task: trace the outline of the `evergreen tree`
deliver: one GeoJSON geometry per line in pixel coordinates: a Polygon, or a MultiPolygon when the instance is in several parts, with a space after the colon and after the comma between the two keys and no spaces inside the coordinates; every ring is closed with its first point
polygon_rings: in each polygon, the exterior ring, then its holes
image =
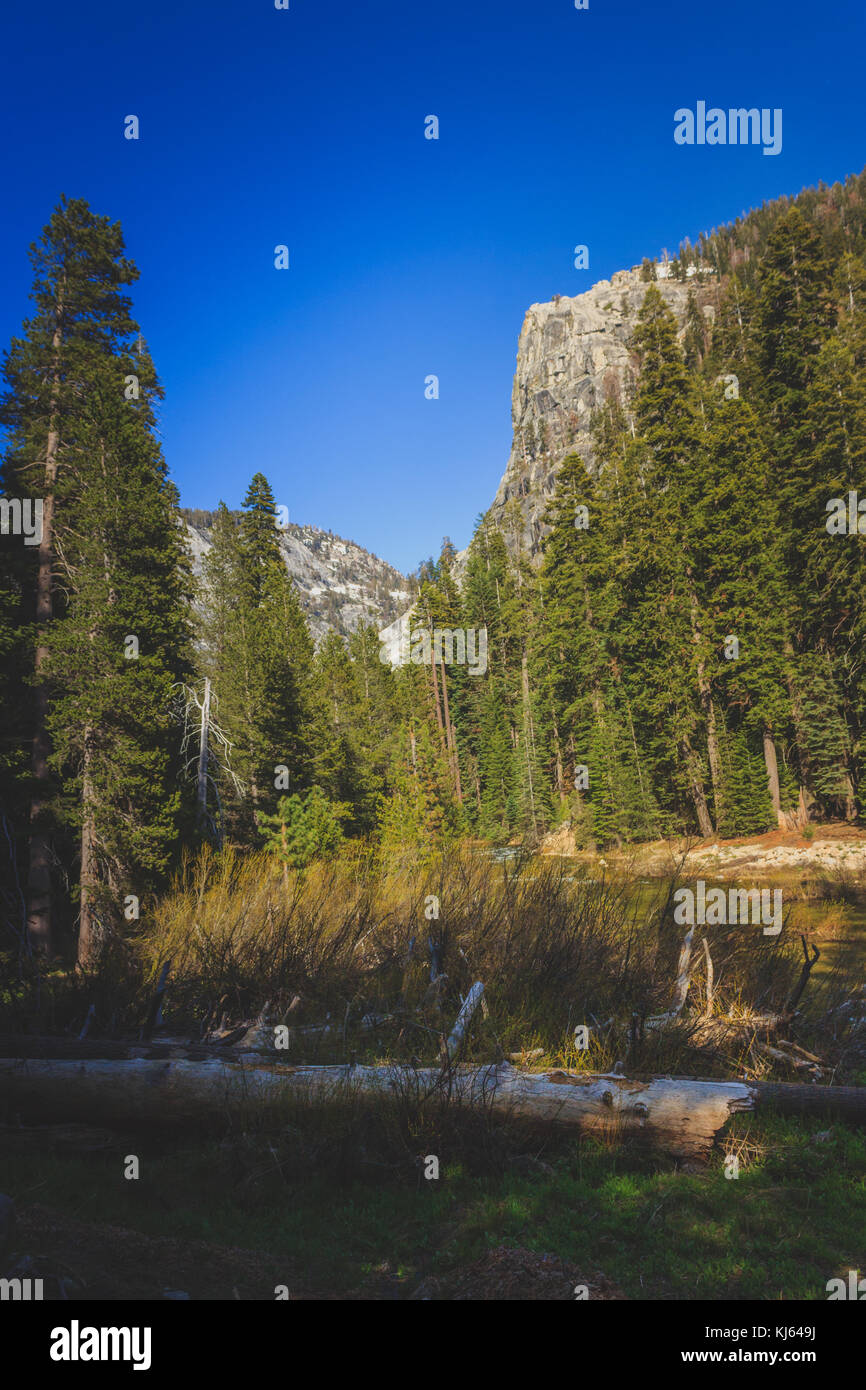
{"type": "Polygon", "coordinates": [[[120,227],[92,213],[86,203],[63,198],[32,254],[36,313],[6,357],[4,419],[12,431],[4,465],[4,485],[10,493],[40,497],[43,509],[42,534],[29,582],[22,579],[20,620],[37,628],[31,666],[36,690],[31,713],[33,784],[28,882],[28,923],[33,947],[48,950],[54,945],[51,864],[57,863],[79,881],[79,962],[93,965],[107,933],[122,922],[123,897],[150,895],[164,878],[176,843],[179,809],[172,685],[187,671],[187,578],[174,489],[168,481],[155,434],[154,404],[161,392],[123,290],[138,277],[125,255],[120,227]],[[72,861],[70,831],[78,842],[78,869],[72,861]]]}
{"type": "Polygon", "coordinates": [[[221,725],[234,746],[232,767],[248,791],[244,800],[231,805],[229,818],[234,833],[249,842],[254,836],[257,812],[271,812],[288,776],[292,789],[308,786],[312,775],[313,644],[281,551],[273,495],[265,477],[257,473],[251,482],[240,521],[235,521],[222,503],[204,565],[206,619],[203,636],[202,666],[219,698],[221,725]]]}
{"type": "Polygon", "coordinates": [[[63,196],[30,255],[35,279],[31,295],[36,311],[5,357],[3,375],[7,390],[2,403],[2,421],[11,431],[3,469],[3,489],[6,495],[40,500],[43,508],[41,541],[26,557],[31,572],[23,587],[28,595],[20,618],[36,625],[37,636],[32,656],[35,685],[34,699],[28,712],[32,750],[32,781],[26,897],[29,942],[36,951],[51,951],[55,943],[53,900],[56,888],[51,867],[58,862],[56,839],[59,832],[53,805],[55,785],[51,774],[49,640],[53,619],[62,612],[63,598],[56,589],[57,528],[72,502],[64,465],[83,423],[82,415],[93,380],[108,359],[120,357],[137,328],[130,315],[131,303],[125,289],[137,279],[137,270],[125,256],[121,226],[93,213],[84,200],[68,200],[63,196]]]}
{"type": "Polygon", "coordinates": [[[800,543],[811,527],[809,479],[813,461],[812,440],[808,417],[809,389],[816,375],[820,351],[833,326],[836,317],[832,297],[831,273],[819,235],[795,206],[779,220],[760,263],[752,331],[759,392],[767,410],[772,437],[773,482],[782,506],[782,517],[786,525],[786,562],[800,592],[803,580],[800,543]]]}
{"type": "Polygon", "coordinates": [[[67,443],[65,506],[57,515],[55,537],[65,598],[63,617],[55,619],[48,641],[53,697],[49,718],[53,764],[63,783],[58,807],[80,840],[79,963],[95,964],[108,931],[120,924],[125,896],[148,897],[165,881],[175,851],[181,807],[174,686],[189,673],[188,564],[181,540],[175,488],[168,480],[154,432],[153,400],[158,392],[150,360],[141,352],[133,363],[143,390],[138,400],[124,398],[130,360],[109,360],[98,375],[94,372],[75,443],[67,443]]]}
{"type": "Polygon", "coordinates": [[[641,369],[634,403],[635,423],[647,450],[643,482],[651,501],[645,537],[654,551],[654,634],[657,659],[647,665],[656,716],[667,730],[672,752],[676,751],[676,781],[689,798],[702,836],[713,833],[706,784],[709,779],[713,793],[718,791],[720,769],[715,711],[708,671],[708,643],[696,583],[700,559],[693,531],[693,517],[698,514],[702,499],[700,433],[694,388],[680,351],[674,318],[656,287],[649,288],[639,315],[633,343],[640,357],[641,369]]]}
{"type": "Polygon", "coordinates": [[[297,794],[280,798],[274,815],[259,813],[259,825],[267,848],[278,857],[285,869],[305,869],[315,858],[325,858],[337,851],[343,842],[342,822],[352,813],[349,804],[329,801],[318,786],[312,788],[302,797],[297,794]]]}

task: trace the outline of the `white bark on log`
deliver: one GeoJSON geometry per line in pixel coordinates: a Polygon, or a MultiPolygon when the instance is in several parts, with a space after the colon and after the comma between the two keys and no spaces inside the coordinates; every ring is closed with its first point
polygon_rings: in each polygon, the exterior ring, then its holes
{"type": "Polygon", "coordinates": [[[686,933],[680,953],[671,1009],[668,1013],[648,1018],[645,1023],[645,1029],[650,1030],[658,1029],[677,1019],[681,1013],[687,997],[690,981],[690,968],[693,938],[695,929],[693,925],[686,933]]]}
{"type": "Polygon", "coordinates": [[[484,991],[484,984],[477,981],[471,988],[462,1005],[452,1031],[447,1041],[446,1046],[449,1060],[453,1062],[458,1054],[463,1043],[468,1026],[474,1013],[482,999],[484,991]]]}
{"type": "Polygon", "coordinates": [[[716,1135],[733,1113],[754,1108],[754,1086],[739,1082],[713,1082],[666,1078],[637,1082],[618,1076],[554,1071],[538,1074],[518,1071],[507,1063],[479,1067],[458,1067],[445,1077],[440,1070],[394,1066],[301,1066],[295,1067],[245,1066],[219,1061],[75,1061],[0,1059],[0,1100],[26,1112],[93,1123],[100,1120],[114,1125],[145,1120],[154,1127],[187,1128],[225,1117],[226,1108],[253,1104],[258,1116],[271,1104],[280,1123],[280,1101],[293,1097],[323,1102],[371,1096],[441,1097],[445,1101],[484,1105],[518,1119],[574,1127],[578,1132],[615,1140],[636,1135],[675,1157],[696,1161],[706,1160],[716,1135]]]}
{"type": "Polygon", "coordinates": [[[640,1135],[663,1151],[682,1158],[705,1159],[719,1130],[733,1113],[770,1107],[782,1114],[815,1117],[833,1115],[852,1125],[866,1126],[866,1088],[753,1081],[707,1081],[665,1077],[640,1082],[613,1075],[552,1071],[540,1073],[519,1072],[506,1063],[477,1068],[461,1066],[445,1074],[435,1068],[324,1066],[280,1067],[250,1059],[249,1065],[215,1059],[202,1062],[186,1060],[68,1060],[0,1058],[0,1102],[11,1110],[54,1121],[69,1119],[112,1126],[145,1122],[152,1128],[185,1129],[236,1121],[239,1106],[253,1105],[258,1121],[269,1119],[268,1106],[278,1127],[285,1123],[284,1099],[294,1096],[313,1101],[336,1101],[368,1096],[439,1097],[443,1100],[484,1104],[514,1117],[572,1127],[578,1132],[615,1138],[640,1135]]]}

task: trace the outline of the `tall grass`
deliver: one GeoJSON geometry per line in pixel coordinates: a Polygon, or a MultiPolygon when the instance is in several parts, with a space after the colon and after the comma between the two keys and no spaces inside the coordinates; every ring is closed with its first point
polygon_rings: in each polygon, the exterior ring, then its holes
{"type": "MultiPolygon", "coordinates": [[[[268,855],[205,851],[186,860],[172,890],[143,921],[135,937],[112,946],[98,975],[69,982],[62,1010],[52,1006],[55,1023],[74,1029],[95,1001],[95,1032],[139,1027],[161,967],[171,962],[165,1019],[170,1032],[198,1038],[266,1012],[266,1027],[284,1022],[293,1029],[288,1061],[384,1060],[433,1062],[472,982],[485,984],[485,1007],[474,1018],[465,1056],[477,1062],[541,1048],[539,1063],[602,1070],[621,1062],[631,1074],[678,1070],[697,1075],[729,1074],[743,1059],[717,1039],[711,1048],[700,1025],[705,1003],[706,971],[701,936],[706,936],[715,969],[715,1014],[735,1013],[738,1018],[781,1011],[800,974],[800,939],[788,921],[779,938],[766,938],[757,925],[696,928],[690,992],[679,1024],[662,1030],[645,1029],[646,1019],[669,1008],[684,928],[673,921],[672,898],[676,880],[639,884],[630,874],[596,879],[570,862],[524,854],[497,864],[478,846],[457,844],[424,861],[391,860],[363,846],[286,876],[268,855]],[[575,1048],[576,1026],[589,1028],[589,1048],[575,1048]]],[[[857,956],[839,947],[834,969],[810,981],[800,1006],[798,1039],[825,1052],[845,1073],[866,1063],[853,1015],[841,1008],[862,968],[857,956]]]]}
{"type": "MultiPolygon", "coordinates": [[[[392,861],[361,849],[285,879],[266,856],[206,853],[187,862],[174,890],[160,905],[138,944],[146,977],[153,981],[164,960],[172,959],[172,1012],[178,1027],[195,1028],[252,1017],[268,1004],[268,1022],[298,1025],[292,1054],[305,1060],[437,1058],[440,1044],[473,981],[485,982],[486,1010],[475,1018],[467,1055],[479,1061],[540,1047],[547,1062],[599,1069],[620,1061],[634,1072],[689,1066],[704,1073],[729,1070],[732,1058],[722,1050],[718,1057],[694,1039],[705,986],[704,956],[696,933],[691,990],[681,1026],[659,1032],[644,1030],[645,1019],[668,1008],[684,929],[672,921],[673,880],[639,888],[630,876],[596,879],[562,861],[525,855],[496,864],[475,846],[454,845],[431,862],[392,861]],[[581,1023],[589,1028],[589,1049],[576,1050],[573,1029],[581,1023]],[[301,1030],[328,1021],[329,1032],[314,1036],[301,1030]]],[[[779,939],[766,938],[756,926],[705,929],[716,975],[715,1010],[766,1013],[782,1010],[800,973],[800,942],[788,925],[779,939]]],[[[801,1007],[813,1031],[849,986],[852,963],[809,987],[801,1007]]]]}

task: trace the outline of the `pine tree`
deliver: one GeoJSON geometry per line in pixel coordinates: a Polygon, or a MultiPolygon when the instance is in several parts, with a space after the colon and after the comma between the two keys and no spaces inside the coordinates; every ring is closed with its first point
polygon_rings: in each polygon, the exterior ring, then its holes
{"type": "Polygon", "coordinates": [[[654,285],[647,291],[633,339],[640,358],[641,368],[634,404],[635,424],[647,449],[644,485],[652,499],[648,536],[654,548],[656,613],[654,629],[658,659],[649,668],[657,712],[678,755],[677,781],[691,799],[701,835],[713,833],[706,786],[708,770],[712,791],[717,792],[720,773],[717,731],[711,684],[707,671],[708,645],[696,584],[699,556],[689,522],[701,500],[700,434],[694,389],[677,341],[676,321],[654,285]],[[708,752],[705,762],[700,745],[704,742],[708,752]]]}
{"type": "Polygon", "coordinates": [[[12,431],[3,469],[3,489],[9,495],[41,499],[43,507],[42,536],[31,562],[31,598],[23,617],[37,626],[34,656],[35,694],[30,713],[33,787],[30,811],[29,858],[26,893],[29,942],[36,951],[50,952],[55,944],[52,865],[56,861],[50,734],[49,633],[59,605],[55,579],[57,560],[56,531],[71,502],[64,465],[82,424],[82,414],[93,378],[107,360],[119,356],[137,329],[130,315],[131,304],[125,289],[137,279],[137,269],[125,257],[121,226],[93,213],[84,200],[67,200],[64,195],[31,253],[35,315],[24,324],[24,336],[13,340],[2,369],[7,389],[1,419],[12,431]]]}
{"type": "Polygon", "coordinates": [[[53,745],[52,763],[62,780],[61,813],[80,838],[79,964],[89,967],[97,961],[108,932],[122,921],[121,907],[126,896],[149,897],[166,879],[176,844],[181,807],[174,688],[189,672],[188,563],[182,543],[175,489],[168,479],[155,434],[153,401],[160,392],[150,360],[142,350],[134,359],[110,359],[91,375],[83,420],[65,450],[65,505],[57,514],[55,536],[65,597],[63,617],[56,618],[48,639],[53,696],[48,726],[53,745]],[[140,396],[127,401],[123,384],[130,374],[139,378],[140,396]]]}
{"type": "Polygon", "coordinates": [[[26,870],[26,833],[28,822],[29,759],[27,741],[29,731],[28,705],[22,697],[29,669],[30,634],[21,617],[24,600],[20,585],[27,576],[20,552],[23,548],[18,537],[0,549],[0,709],[3,715],[3,729],[0,741],[0,917],[18,943],[19,955],[28,954],[26,905],[22,890],[22,880],[26,870]]]}
{"type": "MultiPolygon", "coordinates": [[[[829,708],[836,708],[842,698],[831,663],[814,666],[811,655],[822,648],[821,621],[815,622],[814,585],[825,565],[814,561],[832,553],[820,533],[826,518],[822,488],[827,479],[828,450],[820,443],[837,412],[825,399],[816,419],[816,407],[822,393],[821,380],[832,374],[832,350],[826,347],[837,318],[832,293],[832,275],[820,234],[798,207],[793,207],[777,221],[759,266],[752,332],[761,393],[768,415],[773,463],[773,486],[779,499],[785,563],[793,598],[791,628],[788,646],[790,688],[796,736],[798,773],[812,799],[836,781],[837,773],[814,760],[836,746],[835,736],[817,738],[807,730],[806,703],[819,713],[806,692],[819,668],[822,684],[830,680],[829,708]]],[[[855,801],[850,771],[846,769],[848,815],[854,815],[855,801]]]]}
{"type": "MultiPolygon", "coordinates": [[[[756,413],[742,396],[728,399],[718,385],[704,400],[702,499],[691,515],[695,546],[701,557],[696,587],[708,644],[708,673],[722,718],[729,726],[743,726],[743,741],[728,738],[728,755],[723,781],[739,776],[730,760],[740,752],[750,760],[760,748],[775,816],[783,823],[777,742],[790,736],[791,710],[787,686],[786,642],[790,628],[790,602],[784,567],[779,507],[770,482],[770,458],[756,413]]],[[[731,804],[731,792],[719,789],[726,806],[731,804]]]]}
{"type": "Polygon", "coordinates": [[[812,521],[809,510],[812,441],[808,418],[808,392],[816,373],[822,345],[830,333],[835,320],[830,269],[818,234],[795,206],[778,221],[760,263],[752,329],[754,358],[758,369],[757,383],[768,413],[772,434],[773,478],[786,524],[786,562],[799,587],[803,584],[799,546],[812,521]]]}
{"type": "Polygon", "coordinates": [[[445,770],[426,721],[418,722],[410,715],[406,721],[389,773],[389,792],[380,798],[378,811],[380,840],[384,850],[419,856],[422,860],[432,858],[446,840],[454,834],[459,823],[457,809],[446,786],[445,770]]]}
{"type": "Polygon", "coordinates": [[[688,295],[686,315],[686,327],[683,346],[686,365],[692,371],[697,372],[700,368],[706,352],[706,324],[697,302],[694,289],[690,287],[688,295]]]}
{"type": "Polygon", "coordinates": [[[220,719],[225,732],[233,744],[232,767],[249,792],[245,800],[230,806],[229,820],[234,834],[249,842],[255,837],[257,812],[272,813],[287,776],[293,791],[310,785],[312,777],[313,665],[314,649],[307,625],[281,552],[273,494],[263,474],[253,476],[238,523],[221,503],[204,569],[206,616],[202,658],[203,674],[209,675],[220,701],[220,719]]]}
{"type": "Polygon", "coordinates": [[[303,870],[315,859],[328,857],[338,850],[344,840],[342,824],[352,813],[349,804],[329,801],[320,787],[314,786],[302,797],[297,794],[280,798],[274,815],[259,813],[259,826],[267,848],[276,856],[286,869],[303,870]]]}

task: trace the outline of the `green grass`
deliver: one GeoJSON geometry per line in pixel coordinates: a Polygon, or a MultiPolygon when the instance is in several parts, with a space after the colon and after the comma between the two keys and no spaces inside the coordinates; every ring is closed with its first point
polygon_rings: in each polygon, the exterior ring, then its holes
{"type": "Polygon", "coordinates": [[[100,1156],[23,1155],[3,1161],[0,1184],[24,1209],[31,1200],[81,1219],[118,1224],[146,1234],[200,1239],[257,1250],[285,1260],[310,1292],[343,1293],[361,1288],[374,1271],[396,1277],[408,1293],[423,1275],[447,1274],[501,1243],[557,1255],[586,1271],[601,1270],[634,1299],[825,1299],[827,1279],[866,1263],[866,1137],[837,1125],[823,1143],[813,1137],[818,1128],[779,1118],[760,1121],[738,1116],[725,1148],[742,1154],[739,1178],[726,1179],[722,1150],[704,1172],[686,1173],[625,1148],[615,1152],[590,1142],[564,1144],[517,1172],[477,1174],[442,1154],[439,1182],[412,1176],[285,1178],[261,1139],[154,1150],[137,1143],[100,1156]],[[134,1182],[123,1179],[121,1155],[139,1152],[143,1176],[134,1182]]]}

